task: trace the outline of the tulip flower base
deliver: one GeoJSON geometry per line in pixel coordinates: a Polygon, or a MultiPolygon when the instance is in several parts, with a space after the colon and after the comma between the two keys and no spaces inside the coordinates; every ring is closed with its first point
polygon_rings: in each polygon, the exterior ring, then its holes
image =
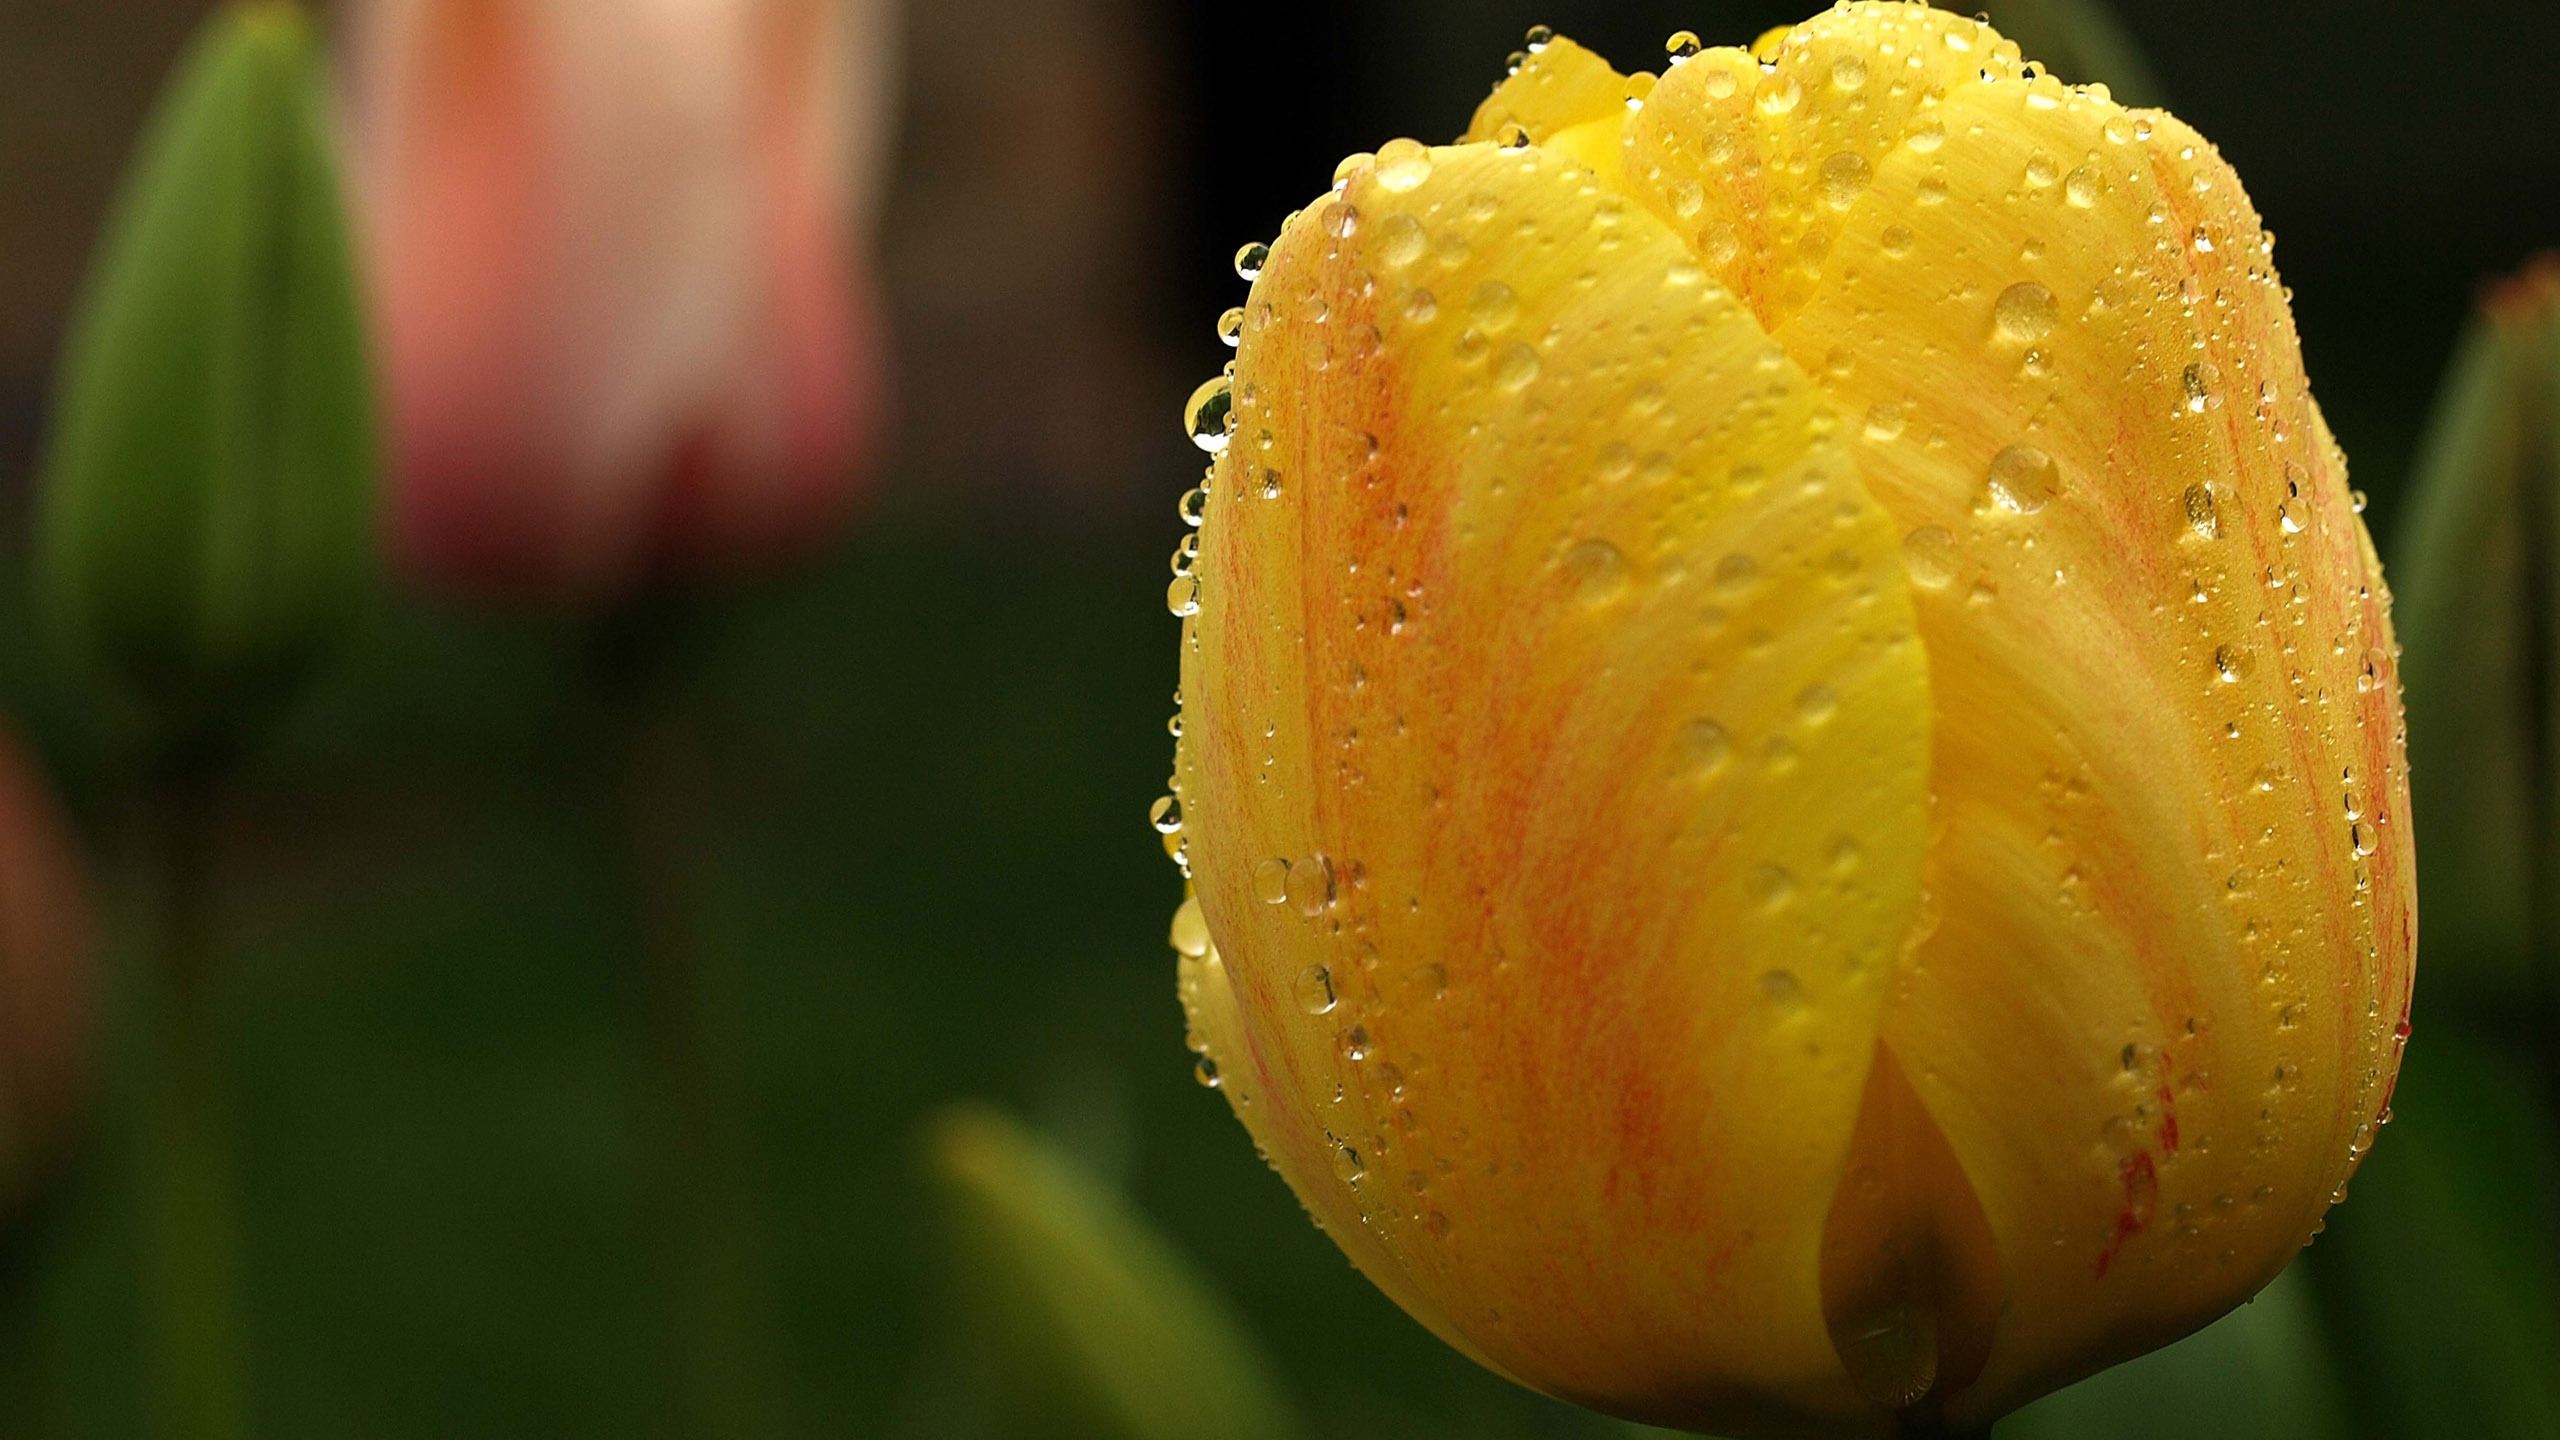
{"type": "Polygon", "coordinates": [[[1664,73],[1628,75],[1542,31],[1455,146],[1398,140],[1343,164],[1334,187],[1237,260],[1252,292],[1222,326],[1238,358],[1192,398],[1184,427],[1210,456],[1167,598],[1183,625],[1174,784],[1155,814],[1189,889],[1171,930],[1194,1050],[1266,1155],[1363,1273],[1453,1346],[1535,1389],[1643,1421],[1739,1435],[1973,1433],[2040,1393],[2199,1328],[2283,1270],[2370,1146],[2407,1033],[2415,930],[2404,747],[2387,590],[2303,365],[2267,236],[2228,165],[2176,118],[2061,83],[1983,23],[1917,5],[1852,0],[1743,52],[1676,38],[1664,73]]]}

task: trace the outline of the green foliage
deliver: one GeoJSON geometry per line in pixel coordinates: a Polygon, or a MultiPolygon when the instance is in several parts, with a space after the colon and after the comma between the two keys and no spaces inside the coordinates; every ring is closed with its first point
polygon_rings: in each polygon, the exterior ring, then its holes
{"type": "Polygon", "coordinates": [[[372,565],[375,420],[363,315],[311,31],[298,9],[278,3],[223,10],[199,36],[149,126],[96,256],[61,368],[38,534],[38,596],[54,629],[78,659],[140,705],[164,742],[234,730],[301,680],[352,620],[372,565]]]}
{"type": "Polygon", "coordinates": [[[997,1110],[959,1105],[934,1118],[928,1130],[929,1169],[940,1195],[958,1332],[966,1349],[964,1391],[990,1405],[991,1434],[1126,1440],[1287,1440],[1298,1428],[1242,1322],[1185,1259],[1134,1210],[1049,1144],[997,1110]]]}
{"type": "Polygon", "coordinates": [[[2542,1074],[2447,1027],[2412,1042],[2393,1103],[2397,1119],[2354,1180],[2354,1198],[2331,1212],[2328,1232],[2311,1253],[2321,1289],[2346,1338],[2350,1380],[2366,1401],[2370,1433],[2405,1440],[2543,1440],[2560,1433],[2560,1151],[2542,1074]]]}
{"type": "Polygon", "coordinates": [[[2560,716],[2551,704],[2555,674],[2555,603],[2560,601],[2553,540],[2560,473],[2553,432],[2560,293],[2530,279],[2516,283],[2471,327],[2446,379],[2415,477],[2392,568],[2406,698],[2428,987],[2488,1009],[2531,997],[2560,998],[2560,831],[2555,831],[2553,764],[2560,755],[2560,716]]]}
{"type": "Polygon", "coordinates": [[[2118,102],[2134,106],[2161,106],[2167,103],[2166,90],[2135,39],[2104,0],[1997,0],[1987,8],[1992,22],[2004,35],[2018,43],[2025,58],[2046,64],[2059,78],[2072,83],[2104,83],[2118,102]]]}
{"type": "Polygon", "coordinates": [[[1998,1440],[2154,1440],[2163,1435],[2202,1440],[2330,1440],[2348,1433],[2338,1394],[2338,1378],[2310,1284],[2297,1264],[2251,1302],[2184,1341],[2113,1368],[2030,1406],[1997,1427],[1998,1440]]]}

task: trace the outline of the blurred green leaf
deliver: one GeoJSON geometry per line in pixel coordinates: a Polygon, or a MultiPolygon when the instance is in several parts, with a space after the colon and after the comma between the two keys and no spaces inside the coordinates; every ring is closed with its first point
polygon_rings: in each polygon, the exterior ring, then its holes
{"type": "Polygon", "coordinates": [[[1997,29],[2018,44],[2025,59],[2040,62],[2066,83],[2104,83],[2117,101],[2128,106],[2153,107],[2167,104],[2167,92],[2133,35],[2104,0],[1995,0],[1986,11],[1997,29]]]}
{"type": "Polygon", "coordinates": [[[2560,1433],[2560,1171],[2545,1075],[2445,1026],[2412,1043],[2393,1103],[2397,1118],[2353,1181],[2353,1198],[2330,1213],[2328,1231],[2311,1252],[2313,1274],[2340,1325],[2352,1381],[2375,1421],[2370,1433],[2410,1440],[2545,1440],[2560,1433]]]}
{"type": "Polygon", "coordinates": [[[2166,1435],[2188,1440],[2329,1440],[2347,1434],[2336,1371],[2308,1279],[2297,1264],[2241,1308],[2178,1344],[2114,1367],[2036,1403],[1998,1425],[1999,1440],[2153,1440],[2166,1435]]]}
{"type": "Polygon", "coordinates": [[[2497,291],[2463,340],[2440,393],[2390,570],[2409,723],[2409,746],[2430,985],[2491,1006],[2551,990],[2554,945],[2560,942],[2560,844],[2556,844],[2552,768],[2560,748],[2553,705],[2556,585],[2553,506],[2560,505],[2560,469],[2552,439],[2555,319],[2560,317],[2560,272],[2546,267],[2497,291]]]}
{"type": "Polygon", "coordinates": [[[297,7],[265,2],[225,9],[205,25],[155,112],[101,240],[62,362],[39,524],[36,587],[51,621],[81,660],[141,702],[168,739],[238,725],[297,681],[354,620],[373,559],[374,416],[370,364],[349,235],[333,160],[313,34],[297,7]]]}
{"type": "Polygon", "coordinates": [[[1000,1112],[977,1105],[943,1111],[927,1128],[929,1167],[941,1204],[946,1258],[971,1394],[984,1398],[994,1413],[971,1417],[993,1434],[1127,1440],[1286,1440],[1299,1430],[1264,1360],[1232,1309],[1145,1219],[1051,1145],[1000,1112]]]}

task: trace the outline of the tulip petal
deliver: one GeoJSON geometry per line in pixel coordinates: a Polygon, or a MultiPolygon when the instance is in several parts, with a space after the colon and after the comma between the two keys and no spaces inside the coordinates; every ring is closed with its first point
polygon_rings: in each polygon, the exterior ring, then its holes
{"type": "Polygon", "coordinates": [[[1523,55],[1517,68],[1478,107],[1462,142],[1498,141],[1510,127],[1518,126],[1531,141],[1544,146],[1559,132],[1594,121],[1618,117],[1623,113],[1626,81],[1604,58],[1570,40],[1556,36],[1523,55]]]}
{"type": "Polygon", "coordinates": [[[1968,83],[1986,65],[2004,73],[2017,64],[2017,51],[1979,22],[1923,5],[1867,4],[1836,9],[1763,38],[1759,56],[1733,47],[1703,51],[1670,70],[1627,126],[1625,170],[1632,192],[1691,243],[1770,327],[1801,309],[1821,282],[1833,239],[1888,155],[1899,147],[1934,148],[1945,136],[1930,112],[1950,88],[1968,83]]]}
{"type": "MultiPolygon", "coordinates": [[[[2256,214],[2211,146],[2169,116],[2132,112],[2020,66],[1994,33],[1900,5],[1849,5],[1786,37],[1764,86],[1863,43],[1868,80],[1934,52],[1905,38],[1915,25],[1965,37],[1968,72],[1897,123],[1880,103],[1863,113],[1897,143],[1854,150],[1864,170],[1854,194],[1745,196],[1726,271],[1777,323],[1774,335],[1861,427],[1861,472],[1909,538],[1936,708],[1930,879],[1936,927],[1908,962],[1884,1035],[1983,1203],[2004,1262],[2008,1304],[1980,1381],[1943,1398],[1949,1423],[1979,1424],[2050,1386],[2199,1326],[2282,1270],[2354,1167],[2386,1102],[2406,1024],[2414,925],[2405,771],[2387,598],[2337,451],[2307,391],[2294,332],[2256,214]]],[[[1807,86],[1793,106],[1753,106],[1761,168],[1801,185],[1840,132],[1807,86]]],[[[1648,116],[1695,85],[1685,66],[1658,89],[1648,116]]],[[[1642,124],[1630,131],[1630,180],[1650,173],[1642,124]]]]}
{"type": "Polygon", "coordinates": [[[1203,929],[1176,923],[1194,1027],[1242,1120],[1357,1265],[1450,1342],[1531,1386],[1642,1418],[1731,1431],[1820,1420],[1840,1433],[1887,1432],[1892,1418],[1852,1387],[1827,1332],[1819,1279],[1824,1218],[1844,1167],[1894,969],[1918,908],[1930,698],[1894,528],[1858,483],[1832,409],[1670,230],[1556,154],[1471,145],[1384,157],[1285,229],[1254,289],[1233,381],[1233,437],[1214,469],[1186,626],[1178,790],[1203,929]]]}

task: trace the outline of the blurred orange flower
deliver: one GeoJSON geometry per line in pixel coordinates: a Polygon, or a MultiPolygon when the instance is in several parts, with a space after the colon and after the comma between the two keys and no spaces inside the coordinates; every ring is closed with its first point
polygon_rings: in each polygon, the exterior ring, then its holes
{"type": "Polygon", "coordinates": [[[812,548],[846,507],[881,424],[883,366],[864,225],[881,143],[889,15],[880,0],[358,0],[351,55],[352,186],[364,213],[387,371],[395,467],[389,511],[397,557],[413,572],[447,588],[539,601],[605,600],[652,576],[752,567],[812,548]]]}

